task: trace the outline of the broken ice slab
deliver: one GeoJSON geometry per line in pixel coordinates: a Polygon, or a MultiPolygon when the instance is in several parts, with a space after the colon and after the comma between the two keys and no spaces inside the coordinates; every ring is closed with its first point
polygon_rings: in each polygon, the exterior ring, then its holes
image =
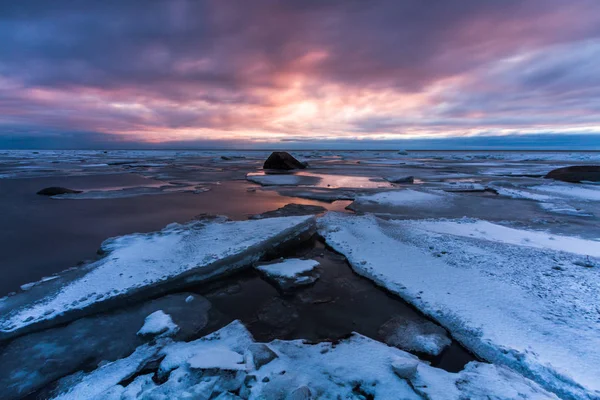
{"type": "Polygon", "coordinates": [[[290,258],[279,262],[259,265],[256,268],[261,272],[266,275],[268,279],[274,282],[281,290],[287,290],[302,286],[313,284],[319,278],[319,274],[318,270],[319,262],[309,259],[290,258]]]}
{"type": "Polygon", "coordinates": [[[186,340],[195,335],[206,326],[211,305],[204,297],[188,293],[179,293],[166,296],[122,309],[79,319],[66,325],[27,335],[17,338],[4,347],[0,353],[0,384],[3,400],[16,400],[82,368],[95,367],[102,362],[114,361],[130,354],[139,346],[153,338],[137,334],[147,318],[161,310],[169,316],[179,329],[173,337],[177,340],[186,340]]]}
{"type": "Polygon", "coordinates": [[[306,239],[315,232],[315,221],[313,216],[270,218],[260,220],[231,222],[213,221],[196,221],[185,224],[171,224],[161,231],[147,234],[132,234],[107,240],[102,245],[103,258],[86,266],[66,271],[59,278],[34,286],[28,291],[0,300],[0,340],[6,339],[68,321],[95,312],[117,306],[125,300],[134,301],[164,293],[170,290],[179,289],[230,273],[256,262],[274,247],[295,240],[306,239]]]}
{"type": "Polygon", "coordinates": [[[513,228],[475,219],[401,220],[386,221],[372,216],[358,216],[328,213],[319,220],[319,232],[330,246],[345,255],[355,271],[398,295],[446,328],[454,338],[482,359],[514,369],[566,399],[600,399],[600,324],[596,307],[600,300],[600,271],[593,266],[600,261],[600,241],[513,228]]]}
{"type": "Polygon", "coordinates": [[[354,398],[396,399],[419,399],[426,398],[455,400],[464,399],[558,399],[538,385],[505,367],[475,362],[469,363],[463,372],[451,373],[431,366],[408,353],[355,333],[335,344],[328,342],[309,344],[301,340],[277,340],[263,344],[256,344],[247,329],[237,320],[216,332],[192,342],[165,342],[156,346],[155,353],[143,346],[129,357],[103,366],[85,375],[79,374],[60,382],[56,399],[66,400],[86,398],[105,399],[212,398],[274,399],[309,398],[329,399],[354,398]],[[150,373],[139,375],[132,381],[126,378],[143,369],[153,354],[164,357],[160,363],[156,377],[162,382],[158,385],[150,373]],[[257,364],[256,359],[259,354],[269,355],[257,364]]]}

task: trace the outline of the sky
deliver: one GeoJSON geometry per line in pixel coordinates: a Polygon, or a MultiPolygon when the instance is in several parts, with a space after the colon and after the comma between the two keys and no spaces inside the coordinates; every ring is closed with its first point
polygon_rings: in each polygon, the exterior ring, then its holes
{"type": "Polygon", "coordinates": [[[596,0],[456,0],[280,0],[105,0],[101,1],[25,0],[0,2],[0,148],[465,148],[600,149],[600,1],[596,0]]]}

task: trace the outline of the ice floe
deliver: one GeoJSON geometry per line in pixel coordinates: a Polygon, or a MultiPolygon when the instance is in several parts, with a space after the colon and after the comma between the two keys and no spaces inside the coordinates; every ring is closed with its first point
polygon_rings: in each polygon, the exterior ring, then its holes
{"type": "Polygon", "coordinates": [[[397,294],[445,327],[455,338],[480,357],[494,363],[507,366],[523,374],[564,398],[575,399],[599,398],[600,394],[600,325],[597,306],[600,302],[600,269],[594,267],[599,262],[600,242],[510,228],[477,220],[384,221],[373,216],[353,216],[341,214],[327,214],[319,220],[319,230],[329,245],[346,256],[355,271],[397,294]]]}
{"type": "Polygon", "coordinates": [[[99,260],[86,266],[65,272],[61,278],[34,286],[28,291],[5,299],[0,305],[0,338],[7,338],[32,329],[37,325],[46,326],[84,315],[87,309],[98,309],[112,305],[125,298],[143,298],[176,288],[180,288],[230,272],[258,261],[263,254],[279,244],[311,232],[314,228],[314,217],[300,216],[233,222],[195,221],[184,225],[172,224],[161,231],[147,234],[133,234],[110,239],[104,242],[101,249],[105,256],[99,260]]]}
{"type": "Polygon", "coordinates": [[[274,399],[335,399],[348,398],[403,399],[422,399],[421,395],[434,399],[549,399],[557,399],[535,383],[506,368],[475,362],[469,363],[463,372],[451,373],[432,367],[410,354],[355,333],[338,343],[308,344],[300,340],[290,341],[277,340],[264,344],[255,344],[251,335],[238,320],[203,338],[187,343],[157,343],[154,347],[143,346],[127,358],[103,366],[87,375],[64,379],[59,386],[54,399],[161,399],[165,398],[274,399]],[[155,380],[152,373],[135,376],[155,355],[162,357],[155,380]],[[256,358],[269,354],[261,363],[255,363],[256,358]]]}
{"type": "Polygon", "coordinates": [[[320,263],[310,259],[303,259],[291,258],[274,263],[258,265],[256,268],[277,284],[280,288],[285,290],[300,286],[308,285],[313,283],[318,279],[319,275],[316,270],[320,263]]]}
{"type": "Polygon", "coordinates": [[[3,400],[16,400],[62,377],[73,373],[82,367],[93,368],[103,362],[117,360],[130,354],[139,346],[153,337],[141,337],[136,334],[143,325],[146,317],[158,310],[168,313],[174,323],[179,327],[174,338],[178,340],[185,340],[197,334],[208,323],[208,312],[211,306],[207,300],[197,295],[182,293],[166,296],[137,305],[131,306],[111,312],[82,318],[67,325],[49,329],[20,337],[5,345],[0,353],[0,384],[3,400]]]}
{"type": "Polygon", "coordinates": [[[440,206],[444,206],[446,199],[441,195],[409,189],[400,190],[387,191],[370,195],[358,196],[355,201],[357,204],[366,203],[372,203],[400,207],[424,207],[432,205],[440,206]]]}

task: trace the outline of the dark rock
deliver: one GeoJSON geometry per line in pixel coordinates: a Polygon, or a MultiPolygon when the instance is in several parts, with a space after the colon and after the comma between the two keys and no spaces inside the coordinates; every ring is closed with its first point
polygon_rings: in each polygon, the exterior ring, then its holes
{"type": "Polygon", "coordinates": [[[405,176],[403,177],[394,177],[386,178],[387,181],[393,183],[406,183],[410,184],[414,183],[414,176],[405,176]]]}
{"type": "Polygon", "coordinates": [[[284,206],[276,210],[269,211],[264,213],[251,216],[250,219],[259,219],[276,217],[293,216],[301,216],[306,215],[317,214],[325,212],[327,209],[321,206],[311,205],[306,205],[300,204],[292,203],[284,206]]]}
{"type": "Polygon", "coordinates": [[[69,194],[82,193],[82,191],[70,189],[62,187],[47,187],[37,192],[38,195],[51,196],[59,195],[64,194],[69,194]]]}
{"type": "Polygon", "coordinates": [[[555,169],[549,172],[544,178],[549,179],[553,179],[566,182],[577,183],[584,181],[600,182],[600,165],[583,165],[581,166],[573,166],[555,169]]]}
{"type": "Polygon", "coordinates": [[[252,358],[252,362],[257,370],[272,361],[279,356],[265,344],[261,343],[255,343],[248,346],[248,351],[252,358]]]}
{"type": "Polygon", "coordinates": [[[273,152],[268,158],[263,165],[263,169],[277,169],[281,170],[304,169],[307,167],[307,164],[301,162],[296,159],[287,152],[273,152]]]}

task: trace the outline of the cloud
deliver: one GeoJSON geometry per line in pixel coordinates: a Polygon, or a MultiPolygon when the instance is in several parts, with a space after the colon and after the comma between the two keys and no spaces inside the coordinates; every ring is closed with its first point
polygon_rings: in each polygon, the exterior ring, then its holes
{"type": "MultiPolygon", "coordinates": [[[[94,132],[107,139],[116,136],[139,143],[163,143],[196,141],[238,143],[276,141],[289,137],[341,139],[352,137],[390,140],[402,137],[444,137],[466,135],[565,133],[591,133],[600,131],[600,70],[594,67],[600,59],[600,3],[594,0],[544,0],[488,2],[466,0],[460,2],[407,0],[365,1],[183,0],[140,2],[116,1],[90,2],[33,0],[26,2],[2,2],[0,8],[0,132],[34,125],[39,136],[63,132],[94,132]]],[[[62,135],[65,147],[71,138],[62,135]]]]}

